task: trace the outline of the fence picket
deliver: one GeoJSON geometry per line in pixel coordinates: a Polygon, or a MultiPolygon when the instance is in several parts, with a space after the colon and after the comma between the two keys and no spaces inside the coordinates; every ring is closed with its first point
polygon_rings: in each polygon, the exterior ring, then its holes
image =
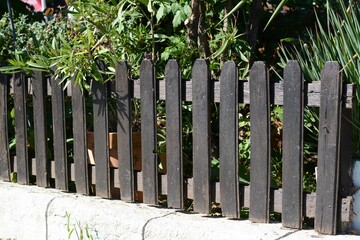
{"type": "Polygon", "coordinates": [[[210,210],[211,199],[210,196],[211,165],[210,158],[210,76],[208,63],[202,59],[197,59],[194,64],[192,71],[192,77],[193,115],[193,173],[194,187],[193,189],[194,211],[207,214],[210,210]]]}
{"type": "Polygon", "coordinates": [[[167,157],[166,155],[167,163],[167,172],[168,206],[172,208],[183,208],[184,204],[183,183],[183,166],[182,143],[182,110],[181,93],[182,89],[181,74],[177,60],[170,60],[167,64],[165,70],[166,92],[166,141],[167,157]]]}
{"type": "Polygon", "coordinates": [[[10,181],[10,174],[11,170],[10,163],[9,149],[8,134],[8,121],[7,117],[8,105],[8,76],[3,74],[0,74],[0,180],[10,181]]]}
{"type": "Polygon", "coordinates": [[[33,89],[33,102],[34,120],[35,142],[36,173],[37,185],[41,187],[48,187],[50,178],[50,162],[47,156],[47,151],[48,147],[47,142],[47,133],[46,94],[46,87],[47,83],[44,72],[34,72],[34,78],[32,79],[33,89]]]}
{"type": "Polygon", "coordinates": [[[337,62],[326,62],[322,71],[321,78],[321,99],[320,110],[319,129],[318,162],[317,177],[318,175],[317,188],[315,226],[315,230],[323,234],[336,234],[338,193],[339,171],[340,141],[341,111],[342,94],[341,90],[342,82],[340,67],[337,62]]]}
{"type": "MultiPolygon", "coordinates": [[[[86,124],[86,113],[85,96],[78,85],[73,87],[72,92],[72,101],[73,123],[73,140],[75,171],[75,176],[76,188],[77,192],[82,194],[89,195],[89,183],[87,151],[86,124]]],[[[74,79],[72,83],[74,84],[74,79]]]]}
{"type": "Polygon", "coordinates": [[[64,97],[63,84],[59,84],[59,79],[52,79],[51,83],[52,95],[52,111],[53,125],[54,147],[55,175],[55,182],[56,188],[67,191],[68,189],[68,173],[67,158],[66,137],[65,114],[65,108],[64,97]]]}
{"type": "Polygon", "coordinates": [[[250,86],[250,123],[251,143],[251,147],[250,194],[250,209],[249,218],[252,222],[267,223],[269,219],[270,180],[270,160],[271,150],[270,146],[271,142],[270,115],[270,83],[268,73],[268,71],[264,62],[255,62],[252,67],[250,73],[250,78],[249,82],[250,86]]]}
{"type": "Polygon", "coordinates": [[[226,62],[222,68],[220,79],[220,134],[219,138],[220,166],[220,192],[222,214],[227,217],[234,218],[240,218],[240,205],[239,196],[238,153],[239,148],[238,141],[238,127],[239,123],[238,114],[238,72],[236,64],[233,62],[226,62]]]}
{"type": "Polygon", "coordinates": [[[93,81],[92,85],[93,99],[93,113],[94,135],[94,157],[96,164],[96,195],[103,198],[111,198],[110,183],[110,175],[109,152],[109,141],[108,137],[109,133],[108,126],[108,85],[97,81],[93,81]]]}
{"type": "Polygon", "coordinates": [[[155,69],[151,60],[143,60],[140,67],[140,78],[141,100],[141,136],[142,158],[143,184],[143,199],[144,203],[153,204],[158,204],[158,190],[157,147],[157,136],[156,101],[156,86],[155,69]]]}
{"type": "Polygon", "coordinates": [[[131,87],[129,71],[130,70],[126,61],[122,61],[117,65],[116,72],[116,87],[117,109],[117,115],[118,123],[117,130],[119,169],[120,192],[120,196],[122,200],[131,202],[135,201],[134,188],[133,154],[132,136],[131,103],[131,87]]]}
{"type": "Polygon", "coordinates": [[[352,130],[353,124],[352,117],[352,113],[351,109],[342,108],[341,131],[341,138],[340,142],[341,146],[340,153],[340,168],[339,191],[339,196],[342,197],[352,196],[352,186],[353,182],[352,177],[352,163],[353,165],[352,156],[353,152],[352,151],[352,130]]]}
{"type": "Polygon", "coordinates": [[[16,73],[14,76],[14,97],[15,119],[15,127],[16,147],[17,169],[17,182],[21,184],[29,184],[29,177],[30,173],[31,165],[28,158],[27,143],[27,108],[26,93],[27,89],[26,78],[24,74],[20,73],[16,73]]]}
{"type": "Polygon", "coordinates": [[[300,67],[297,61],[289,61],[284,70],[284,94],[283,125],[283,151],[282,187],[283,191],[282,200],[282,225],[285,227],[300,229],[302,228],[303,194],[303,130],[304,108],[304,96],[303,92],[304,88],[304,83],[300,67]]]}

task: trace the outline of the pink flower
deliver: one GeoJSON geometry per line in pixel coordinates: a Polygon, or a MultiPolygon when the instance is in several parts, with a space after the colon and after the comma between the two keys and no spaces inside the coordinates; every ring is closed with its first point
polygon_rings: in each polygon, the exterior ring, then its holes
{"type": "Polygon", "coordinates": [[[34,7],[34,11],[36,12],[41,11],[43,10],[42,1],[40,0],[22,0],[23,2],[28,3],[28,4],[33,6],[34,7]]]}

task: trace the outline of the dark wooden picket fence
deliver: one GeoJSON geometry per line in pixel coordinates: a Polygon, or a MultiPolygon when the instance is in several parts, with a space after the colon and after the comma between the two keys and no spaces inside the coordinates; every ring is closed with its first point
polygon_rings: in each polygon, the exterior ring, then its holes
{"type": "Polygon", "coordinates": [[[270,211],[282,213],[282,223],[284,227],[301,229],[304,217],[315,218],[315,231],[327,234],[335,234],[338,227],[350,223],[351,211],[351,178],[348,171],[351,167],[351,125],[348,120],[353,105],[354,85],[342,83],[340,67],[337,62],[327,62],[324,67],[321,81],[305,83],[297,61],[290,61],[284,71],[283,82],[270,82],[267,66],[262,62],[256,62],[252,67],[249,81],[239,81],[236,64],[232,62],[224,63],[219,81],[211,81],[209,67],[205,60],[197,60],[193,66],[191,82],[182,80],[178,63],[171,59],[166,67],[164,80],[157,80],[153,63],[146,59],[141,64],[139,81],[131,79],[128,66],[124,61],[118,64],[110,94],[108,85],[94,82],[92,91],[96,166],[88,165],[87,152],[85,98],[78,87],[66,90],[54,80],[50,81],[39,71],[30,80],[21,74],[15,74],[11,81],[9,76],[1,75],[0,84],[0,178],[8,181],[11,172],[16,171],[18,184],[30,184],[30,175],[36,175],[36,185],[49,188],[51,179],[55,179],[55,188],[68,191],[70,181],[75,181],[77,193],[88,195],[91,184],[96,184],[96,195],[103,198],[117,198],[133,203],[137,191],[143,191],[143,203],[158,205],[159,195],[167,195],[167,207],[183,209],[185,198],[193,199],[193,211],[206,214],[210,212],[212,202],[220,203],[222,215],[231,218],[240,218],[240,208],[249,207],[249,219],[253,222],[268,223],[270,211]],[[305,106],[320,107],[317,183],[317,193],[303,193],[303,123],[305,106]],[[270,104],[283,105],[283,166],[282,189],[270,189],[271,136],[270,104]],[[250,104],[251,132],[251,173],[249,186],[239,185],[238,142],[238,107],[239,103],[250,104]],[[183,177],[182,134],[182,101],[191,101],[193,105],[193,178],[187,179],[183,177]],[[210,139],[210,102],[220,102],[219,150],[220,154],[220,182],[211,182],[210,139]],[[141,98],[142,172],[133,171],[131,98],[141,98]],[[166,99],[166,149],[167,171],[165,175],[158,172],[156,99],[166,99]],[[117,100],[119,169],[109,167],[108,130],[108,100],[111,96],[117,100]],[[64,94],[72,97],[74,163],[68,163],[65,128],[64,94]],[[8,94],[14,94],[16,140],[16,157],[9,154],[8,128],[7,121],[8,94]],[[35,144],[35,159],[29,159],[27,149],[27,94],[33,97],[35,144]],[[52,129],[54,136],[54,159],[47,159],[47,144],[46,95],[51,95],[52,113],[52,129]],[[119,195],[113,189],[119,189],[119,195]]]}

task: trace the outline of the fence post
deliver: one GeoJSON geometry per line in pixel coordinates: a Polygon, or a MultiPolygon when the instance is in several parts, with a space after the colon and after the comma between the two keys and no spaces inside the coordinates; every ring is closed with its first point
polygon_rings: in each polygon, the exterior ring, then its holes
{"type": "Polygon", "coordinates": [[[22,184],[28,185],[31,166],[28,156],[27,141],[27,105],[26,98],[27,92],[26,76],[22,73],[17,73],[13,75],[14,77],[14,97],[15,119],[15,126],[16,148],[17,170],[17,183],[22,184]]]}
{"type": "Polygon", "coordinates": [[[250,73],[250,78],[249,82],[250,86],[250,119],[251,149],[250,191],[250,209],[249,218],[252,222],[267,223],[269,219],[270,183],[270,165],[271,153],[270,104],[270,84],[267,67],[264,62],[255,62],[252,67],[250,73]]]}
{"type": "Polygon", "coordinates": [[[110,183],[110,169],[109,158],[108,117],[108,85],[94,80],[92,84],[93,102],[94,131],[94,156],[96,163],[96,195],[103,198],[111,198],[110,183]]]}
{"type": "Polygon", "coordinates": [[[155,69],[151,60],[143,60],[140,67],[141,114],[141,135],[142,157],[143,183],[143,199],[144,203],[153,204],[158,204],[158,186],[157,141],[157,133],[156,110],[156,86],[155,69]]]}
{"type": "Polygon", "coordinates": [[[68,189],[68,171],[67,160],[66,137],[65,114],[64,92],[63,89],[63,84],[60,84],[60,79],[52,79],[51,83],[52,95],[52,109],[53,125],[54,147],[55,174],[55,182],[56,188],[67,191],[68,189]]]}
{"type": "Polygon", "coordinates": [[[7,102],[8,96],[8,76],[4,74],[0,74],[0,178],[1,180],[10,181],[10,176],[11,168],[10,163],[8,135],[8,121],[7,117],[8,105],[7,107],[8,101],[7,102]]]}
{"type": "Polygon", "coordinates": [[[238,108],[239,110],[238,99],[238,70],[236,64],[233,62],[226,62],[222,67],[220,79],[220,130],[219,142],[220,164],[220,188],[221,206],[223,215],[232,218],[240,218],[239,183],[239,162],[238,158],[239,152],[239,146],[238,142],[239,136],[239,132],[238,128],[239,122],[238,108]]]}
{"type": "Polygon", "coordinates": [[[181,94],[182,92],[182,83],[181,72],[177,60],[169,60],[165,69],[166,93],[166,118],[167,122],[166,129],[166,147],[167,151],[166,155],[167,163],[167,178],[168,200],[168,206],[174,208],[183,208],[184,202],[184,196],[183,187],[184,183],[183,176],[183,166],[182,143],[182,98],[181,94]]]}
{"type": "Polygon", "coordinates": [[[282,187],[283,191],[282,202],[282,225],[285,227],[301,229],[302,227],[303,195],[303,132],[304,110],[304,83],[300,67],[297,61],[289,61],[284,70],[284,85],[283,83],[284,97],[283,124],[283,152],[282,187]]]}
{"type": "Polygon", "coordinates": [[[326,62],[321,75],[321,96],[320,109],[319,132],[318,160],[317,179],[316,204],[315,229],[317,232],[325,234],[336,234],[337,216],[338,193],[339,173],[340,141],[341,112],[342,94],[342,81],[339,64],[336,62],[326,62]]]}
{"type": "Polygon", "coordinates": [[[49,159],[47,157],[47,151],[48,147],[47,142],[47,135],[46,102],[46,94],[47,90],[46,86],[47,82],[46,83],[45,73],[38,71],[34,73],[34,78],[32,78],[33,90],[33,102],[34,120],[35,142],[36,173],[37,185],[41,187],[49,187],[50,173],[51,172],[49,159]]]}
{"type": "Polygon", "coordinates": [[[72,85],[73,83],[72,96],[73,125],[74,151],[75,177],[76,187],[77,192],[82,194],[89,195],[89,177],[87,153],[86,122],[86,109],[85,98],[84,94],[81,90],[79,85],[75,86],[74,83],[75,83],[73,78],[72,85]]]}
{"type": "Polygon", "coordinates": [[[131,96],[131,90],[129,68],[127,62],[122,61],[117,64],[116,71],[116,88],[117,110],[117,131],[118,139],[117,137],[119,169],[118,167],[120,186],[120,198],[125,201],[133,202],[135,200],[134,189],[133,153],[132,135],[131,96]]]}
{"type": "Polygon", "coordinates": [[[204,59],[197,59],[194,64],[192,72],[192,86],[193,108],[193,176],[194,186],[193,190],[194,206],[194,211],[202,213],[209,213],[211,201],[210,200],[210,183],[211,177],[210,146],[210,76],[208,64],[204,59]]]}

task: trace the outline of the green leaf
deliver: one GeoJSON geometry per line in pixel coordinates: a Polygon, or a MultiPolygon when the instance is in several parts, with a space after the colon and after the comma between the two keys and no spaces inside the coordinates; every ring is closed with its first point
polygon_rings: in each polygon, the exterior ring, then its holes
{"type": "Polygon", "coordinates": [[[181,12],[182,11],[178,10],[175,15],[172,22],[174,28],[178,27],[182,22],[181,13],[181,12]]]}
{"type": "Polygon", "coordinates": [[[159,22],[164,15],[166,14],[165,10],[165,6],[162,4],[161,4],[156,13],[157,24],[158,22],[159,24],[159,22]]]}
{"type": "Polygon", "coordinates": [[[228,45],[229,41],[229,39],[226,39],[219,49],[210,57],[212,58],[216,58],[222,54],[226,49],[228,45]]]}
{"type": "Polygon", "coordinates": [[[284,5],[286,4],[288,0],[282,0],[277,7],[270,18],[265,27],[263,31],[265,31],[266,30],[268,26],[272,21],[278,14],[281,10],[283,6],[284,5]]]}
{"type": "Polygon", "coordinates": [[[217,23],[215,27],[219,25],[221,23],[236,11],[244,5],[247,1],[245,0],[241,0],[233,9],[220,20],[221,21],[217,23]]]}

